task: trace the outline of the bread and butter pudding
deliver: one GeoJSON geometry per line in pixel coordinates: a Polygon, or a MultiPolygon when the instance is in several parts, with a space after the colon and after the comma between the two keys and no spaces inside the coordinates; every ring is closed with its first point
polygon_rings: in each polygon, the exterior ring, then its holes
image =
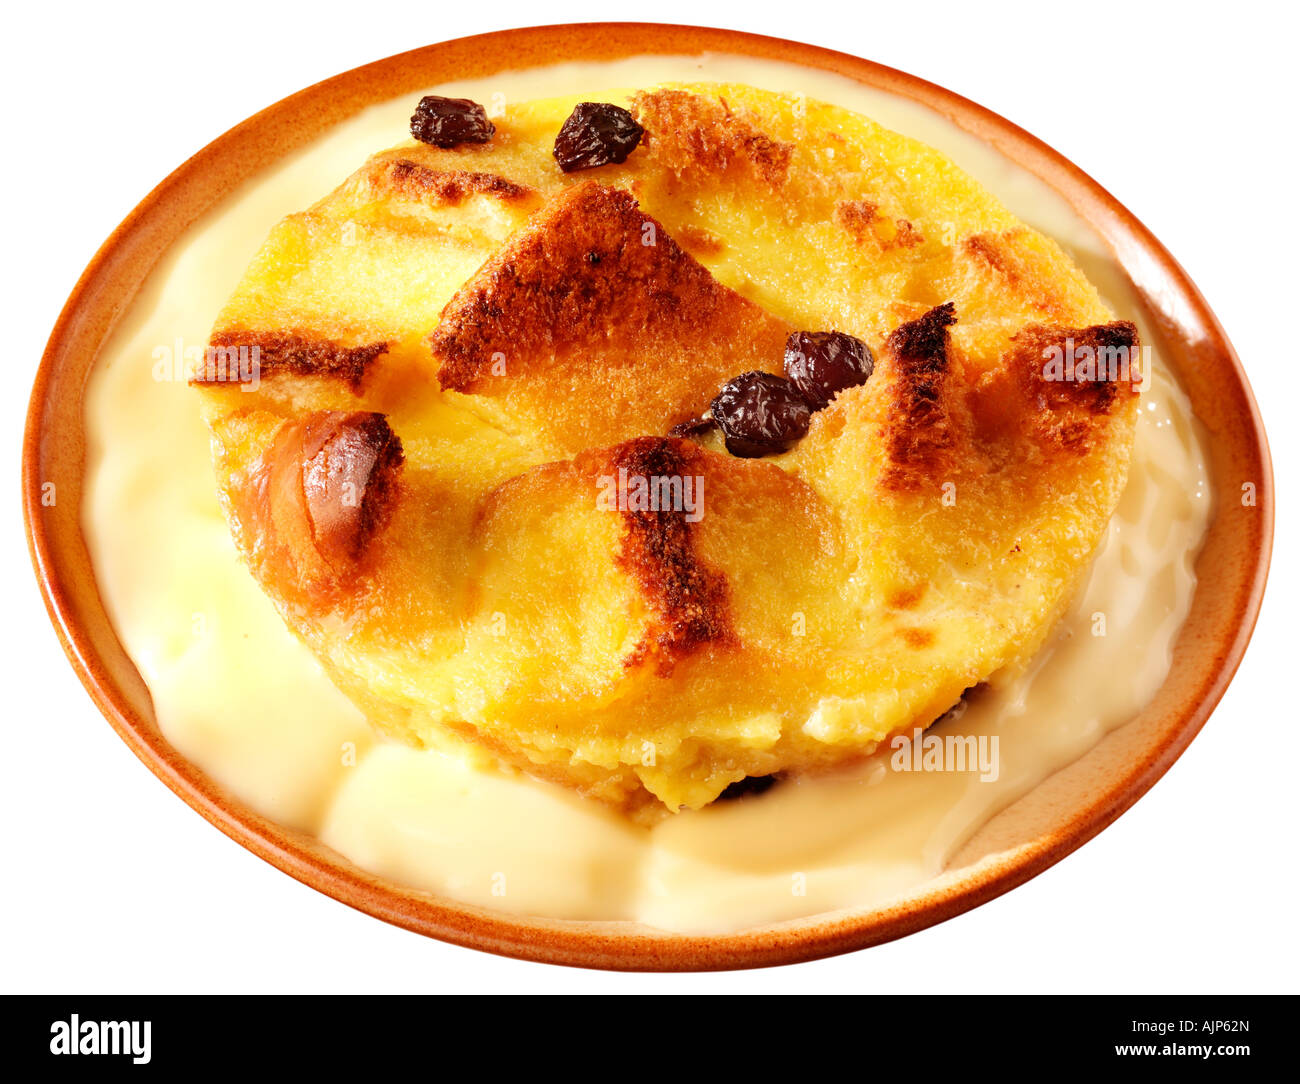
{"type": "Polygon", "coordinates": [[[1190,563],[1209,511],[1198,435],[1185,397],[1154,354],[1142,374],[1048,367],[1053,357],[1133,354],[1141,313],[1113,262],[1075,218],[987,147],[890,95],[792,65],[714,56],[704,78],[698,58],[658,57],[540,69],[430,90],[489,106],[472,142],[441,148],[415,140],[365,160],[401,135],[417,97],[373,108],[261,177],[188,232],[105,352],[88,386],[87,536],[106,604],[148,687],[168,741],[249,805],[390,879],[496,909],[566,918],[630,919],[673,930],[724,930],[890,899],[934,877],[989,817],[1135,714],[1161,682],[1195,582],[1190,563]],[[960,730],[1002,736],[1000,774],[896,773],[874,748],[937,718],[978,684],[960,730]],[[634,145],[616,124],[610,160],[580,169],[593,141],[555,145],[581,103],[620,106],[643,132],[634,145]],[[864,112],[942,148],[940,152],[863,119],[864,112]],[[1086,278],[1045,231],[1085,259],[1086,278]]]}
{"type": "Polygon", "coordinates": [[[1139,398],[1136,327],[1115,317],[1058,245],[1023,224],[937,152],[836,106],[745,86],[694,84],[509,105],[491,121],[476,103],[429,96],[412,122],[417,139],[373,157],[329,196],[278,224],[217,320],[207,356],[193,375],[210,422],[222,500],[249,568],[342,690],[385,732],[417,746],[481,749],[497,761],[640,815],[706,806],[741,781],[832,768],[871,754],[888,736],[936,720],[968,690],[1026,661],[1044,640],[1095,548],[1125,483],[1139,398]],[[1094,363],[1052,370],[1066,352],[1094,363]]]}

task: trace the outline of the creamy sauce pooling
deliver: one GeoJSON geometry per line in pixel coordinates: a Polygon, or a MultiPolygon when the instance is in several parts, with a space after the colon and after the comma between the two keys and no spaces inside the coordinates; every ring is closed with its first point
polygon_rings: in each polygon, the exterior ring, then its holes
{"type": "MultiPolygon", "coordinates": [[[[368,109],[234,193],[187,231],[159,266],[99,358],[86,390],[88,449],[84,528],[104,600],[125,646],[151,690],[160,728],[177,749],[253,808],[287,825],[315,834],[359,866],[398,882],[492,908],[549,917],[634,920],[665,929],[697,932],[730,930],[843,908],[881,905],[930,881],[981,824],[1139,712],[1161,684],[1195,585],[1193,561],[1211,509],[1201,440],[1186,397],[1157,357],[1141,410],[1129,483],[1082,587],[1054,633],[1026,671],[932,731],[973,736],[996,761],[996,771],[899,771],[888,754],[836,776],[786,781],[760,797],[680,814],[646,830],[555,786],[379,739],[281,620],[239,559],[217,502],[206,431],[184,377],[220,308],[276,221],[325,195],[375,151],[402,140],[416,94],[368,109]]],[[[1143,322],[1126,280],[1103,244],[1054,191],[926,108],[833,76],[775,62],[706,56],[644,58],[601,64],[569,64],[429,89],[486,103],[687,80],[737,81],[834,102],[935,146],[993,191],[1024,221],[1062,242],[1120,316],[1143,322]]],[[[924,754],[908,752],[906,764],[924,767],[924,754]]]]}

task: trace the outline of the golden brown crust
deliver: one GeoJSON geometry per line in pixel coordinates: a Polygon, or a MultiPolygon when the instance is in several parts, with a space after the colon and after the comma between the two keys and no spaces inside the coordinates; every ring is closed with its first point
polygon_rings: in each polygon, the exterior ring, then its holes
{"type": "MultiPolygon", "coordinates": [[[[728,584],[725,575],[701,562],[692,537],[694,525],[684,509],[624,510],[625,532],[615,559],[619,567],[632,578],[657,619],[625,664],[629,668],[651,658],[661,675],[671,671],[675,663],[707,644],[723,644],[735,641],[728,613],[728,584]]],[[[650,479],[682,479],[702,472],[702,452],[689,441],[645,436],[610,449],[609,465],[613,474],[650,479]]]]}
{"type": "Polygon", "coordinates": [[[747,113],[733,110],[723,98],[712,98],[680,90],[663,89],[635,94],[631,111],[647,132],[644,145],[660,164],[680,178],[699,170],[718,177],[737,171],[772,188],[779,188],[787,179],[793,147],[767,136],[747,113]]]}
{"type": "Polygon", "coordinates": [[[237,329],[224,329],[213,333],[204,363],[194,369],[189,382],[194,385],[214,385],[264,380],[283,375],[302,376],[341,381],[355,394],[361,391],[367,374],[374,361],[389,349],[389,342],[376,342],[348,347],[334,340],[302,331],[252,331],[237,329]],[[236,365],[232,351],[237,353],[241,361],[236,365]],[[246,357],[251,361],[251,366],[241,360],[246,357]]]}
{"type": "Polygon", "coordinates": [[[1028,235],[1024,229],[1014,229],[998,234],[990,233],[974,234],[964,239],[961,250],[973,264],[985,274],[999,281],[1003,288],[1024,298],[1045,315],[1057,319],[1065,317],[1068,308],[1060,293],[1054,265],[1019,247],[1015,242],[1028,235]]]}
{"type": "Polygon", "coordinates": [[[924,596],[928,587],[926,583],[922,582],[896,591],[891,594],[886,602],[889,608],[897,610],[911,610],[916,608],[924,596]]]}
{"type": "MultiPolygon", "coordinates": [[[[568,507],[614,518],[606,558],[625,576],[645,624],[634,646],[622,658],[624,671],[648,665],[664,676],[680,661],[708,646],[721,647],[736,645],[727,577],[700,554],[700,532],[704,519],[705,477],[723,471],[762,469],[753,464],[737,467],[732,459],[702,450],[691,441],[647,435],[608,448],[586,450],[574,458],[541,464],[510,478],[485,495],[477,511],[473,535],[475,547],[491,553],[498,537],[510,537],[519,516],[532,517],[539,506],[548,509],[568,507]]],[[[788,487],[793,483],[784,472],[768,467],[788,487]]]]}
{"type": "Polygon", "coordinates": [[[960,442],[948,388],[950,371],[949,355],[950,339],[948,328],[956,322],[955,306],[949,302],[934,308],[918,319],[898,326],[889,336],[884,347],[895,369],[890,412],[883,433],[888,464],[881,479],[886,488],[896,490],[913,489],[927,485],[954,469],[960,442]]]}
{"type": "Polygon", "coordinates": [[[1011,371],[1018,377],[1025,404],[1023,414],[1040,446],[1054,446],[1077,455],[1086,454],[1094,444],[1099,425],[1127,397],[1136,396],[1141,383],[1138,330],[1131,321],[1118,321],[1086,328],[1030,327],[1019,333],[1012,342],[1011,371]]]}
{"type": "Polygon", "coordinates": [[[714,257],[719,256],[726,251],[726,245],[723,239],[708,230],[685,223],[678,231],[678,237],[683,248],[698,257],[714,257]]]}
{"type": "Polygon", "coordinates": [[[675,419],[700,413],[726,378],[748,368],[779,369],[788,329],[784,323],[716,281],[705,267],[681,249],[657,221],[642,213],[631,194],[587,180],[551,199],[448,303],[430,340],[443,389],[504,399],[548,430],[562,447],[578,450],[666,429],[675,419]]]}
{"type": "Polygon", "coordinates": [[[835,207],[835,221],[860,244],[870,244],[886,251],[894,249],[911,249],[924,243],[924,238],[911,222],[902,218],[891,220],[881,214],[878,205],[868,200],[842,200],[835,207]]]}
{"type": "Polygon", "coordinates": [[[976,438],[994,461],[1004,461],[1018,445],[1031,450],[1040,463],[1083,457],[1105,439],[1110,420],[1140,393],[1142,375],[1139,360],[1140,342],[1136,326],[1127,320],[1079,328],[1033,325],[1016,334],[998,365],[984,373],[972,387],[968,398],[976,438]]]}
{"type": "Polygon", "coordinates": [[[476,275],[448,304],[431,338],[433,353],[442,362],[437,376],[443,389],[476,393],[547,367],[553,359],[582,349],[599,350],[613,338],[615,345],[630,350],[668,334],[677,339],[681,332],[704,334],[725,290],[650,217],[641,213],[629,193],[588,181],[575,186],[557,198],[476,275]],[[492,372],[495,354],[503,355],[505,372],[492,372]]]}
{"type": "Polygon", "coordinates": [[[899,630],[899,635],[910,649],[922,650],[933,645],[935,641],[935,635],[933,631],[928,629],[912,627],[906,627],[899,630]]]}
{"type": "Polygon", "coordinates": [[[471,196],[480,194],[492,196],[507,202],[524,200],[535,194],[535,190],[494,173],[459,170],[441,170],[406,159],[397,159],[377,162],[372,180],[377,188],[388,187],[406,194],[430,200],[441,205],[458,206],[471,196]]]}

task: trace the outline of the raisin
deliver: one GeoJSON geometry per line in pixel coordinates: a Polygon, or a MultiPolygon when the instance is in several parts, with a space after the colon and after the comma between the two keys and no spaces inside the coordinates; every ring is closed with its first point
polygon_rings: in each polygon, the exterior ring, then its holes
{"type": "Polygon", "coordinates": [[[870,348],[860,339],[839,331],[813,332],[800,331],[789,335],[784,360],[785,374],[815,411],[826,407],[838,392],[865,383],[873,371],[874,359],[870,348]]]}
{"type": "Polygon", "coordinates": [[[431,95],[421,98],[411,119],[410,130],[415,140],[441,148],[447,148],[466,143],[487,143],[495,132],[495,125],[488,119],[484,106],[467,99],[457,99],[431,95]]]}
{"type": "Polygon", "coordinates": [[[567,173],[625,161],[641,140],[644,130],[626,109],[607,103],[582,102],[576,106],[561,128],[555,140],[553,155],[563,172],[567,173]]]}
{"type": "Polygon", "coordinates": [[[792,383],[783,377],[760,371],[750,371],[726,382],[711,404],[712,415],[722,429],[728,451],[739,457],[757,457],[783,451],[788,445],[806,434],[811,414],[810,406],[792,383]]]}

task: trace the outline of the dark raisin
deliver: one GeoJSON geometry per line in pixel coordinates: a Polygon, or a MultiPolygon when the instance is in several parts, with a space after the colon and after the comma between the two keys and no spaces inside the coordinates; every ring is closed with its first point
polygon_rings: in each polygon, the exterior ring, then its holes
{"type": "Polygon", "coordinates": [[[641,140],[644,130],[626,109],[607,103],[582,102],[576,106],[558,133],[552,154],[562,170],[566,173],[625,161],[641,140]]]}
{"type": "Polygon", "coordinates": [[[411,119],[410,130],[416,140],[441,148],[447,148],[466,143],[487,143],[495,132],[495,127],[489,119],[483,106],[468,99],[457,99],[430,95],[421,98],[411,119]]]}
{"type": "Polygon", "coordinates": [[[783,377],[760,371],[751,371],[736,377],[726,383],[711,404],[712,415],[722,429],[728,451],[739,457],[757,457],[783,451],[788,445],[806,434],[811,414],[810,407],[794,385],[783,377]]]}
{"type": "Polygon", "coordinates": [[[784,360],[785,373],[815,411],[826,407],[838,392],[865,383],[873,371],[874,359],[870,348],[860,339],[839,331],[813,332],[800,331],[789,335],[784,360]]]}
{"type": "Polygon", "coordinates": [[[717,801],[726,801],[749,796],[762,794],[771,788],[777,781],[776,775],[766,776],[749,776],[728,785],[718,796],[717,801]]]}
{"type": "Polygon", "coordinates": [[[706,415],[679,423],[670,429],[668,435],[675,438],[690,439],[702,436],[706,434],[717,427],[717,422],[711,414],[706,415]]]}

